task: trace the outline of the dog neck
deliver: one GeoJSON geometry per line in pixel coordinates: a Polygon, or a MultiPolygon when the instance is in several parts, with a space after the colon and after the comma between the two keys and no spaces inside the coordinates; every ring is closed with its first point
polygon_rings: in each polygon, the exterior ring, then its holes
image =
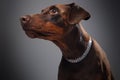
{"type": "Polygon", "coordinates": [[[90,38],[86,31],[85,31],[81,25],[79,26],[75,26],[77,25],[73,26],[73,29],[66,35],[61,39],[60,40],[52,41],[61,49],[63,57],[66,59],[72,59],[70,60],[75,59],[77,59],[75,58],[81,57],[87,48],[88,44],[90,38]]]}

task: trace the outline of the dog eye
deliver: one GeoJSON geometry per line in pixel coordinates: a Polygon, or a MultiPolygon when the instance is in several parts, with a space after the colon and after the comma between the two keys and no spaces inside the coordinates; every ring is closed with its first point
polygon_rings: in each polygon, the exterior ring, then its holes
{"type": "Polygon", "coordinates": [[[49,12],[49,14],[54,15],[54,14],[58,14],[58,10],[56,9],[51,9],[49,12]]]}

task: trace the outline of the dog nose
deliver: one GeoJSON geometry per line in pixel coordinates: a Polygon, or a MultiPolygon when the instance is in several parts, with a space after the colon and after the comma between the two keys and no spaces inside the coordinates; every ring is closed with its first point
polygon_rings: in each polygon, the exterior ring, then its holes
{"type": "Polygon", "coordinates": [[[25,24],[29,22],[30,20],[30,16],[28,15],[24,16],[23,16],[20,18],[21,22],[25,24]]]}

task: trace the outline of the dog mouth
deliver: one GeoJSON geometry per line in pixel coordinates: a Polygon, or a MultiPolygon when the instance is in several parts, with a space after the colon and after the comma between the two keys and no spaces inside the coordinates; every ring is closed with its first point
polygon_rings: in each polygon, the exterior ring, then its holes
{"type": "Polygon", "coordinates": [[[56,33],[48,32],[38,32],[36,31],[34,32],[40,36],[50,36],[56,33]]]}
{"type": "Polygon", "coordinates": [[[41,38],[51,36],[55,34],[56,33],[49,32],[45,32],[41,31],[40,33],[40,31],[32,30],[25,30],[25,33],[31,38],[41,38]]]}
{"type": "Polygon", "coordinates": [[[43,38],[54,35],[56,34],[52,31],[51,32],[49,31],[44,31],[37,29],[34,28],[36,27],[30,27],[30,25],[23,25],[22,23],[22,27],[25,32],[26,33],[28,37],[33,38],[43,38]]]}

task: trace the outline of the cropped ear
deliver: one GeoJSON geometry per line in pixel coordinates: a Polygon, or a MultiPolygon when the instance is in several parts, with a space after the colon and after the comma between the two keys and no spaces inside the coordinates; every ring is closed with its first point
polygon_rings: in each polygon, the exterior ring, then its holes
{"type": "Polygon", "coordinates": [[[76,3],[72,3],[67,5],[70,6],[70,10],[68,18],[68,22],[71,24],[76,24],[80,22],[82,20],[88,20],[90,18],[90,14],[82,8],[76,5],[74,4],[76,3]]]}

